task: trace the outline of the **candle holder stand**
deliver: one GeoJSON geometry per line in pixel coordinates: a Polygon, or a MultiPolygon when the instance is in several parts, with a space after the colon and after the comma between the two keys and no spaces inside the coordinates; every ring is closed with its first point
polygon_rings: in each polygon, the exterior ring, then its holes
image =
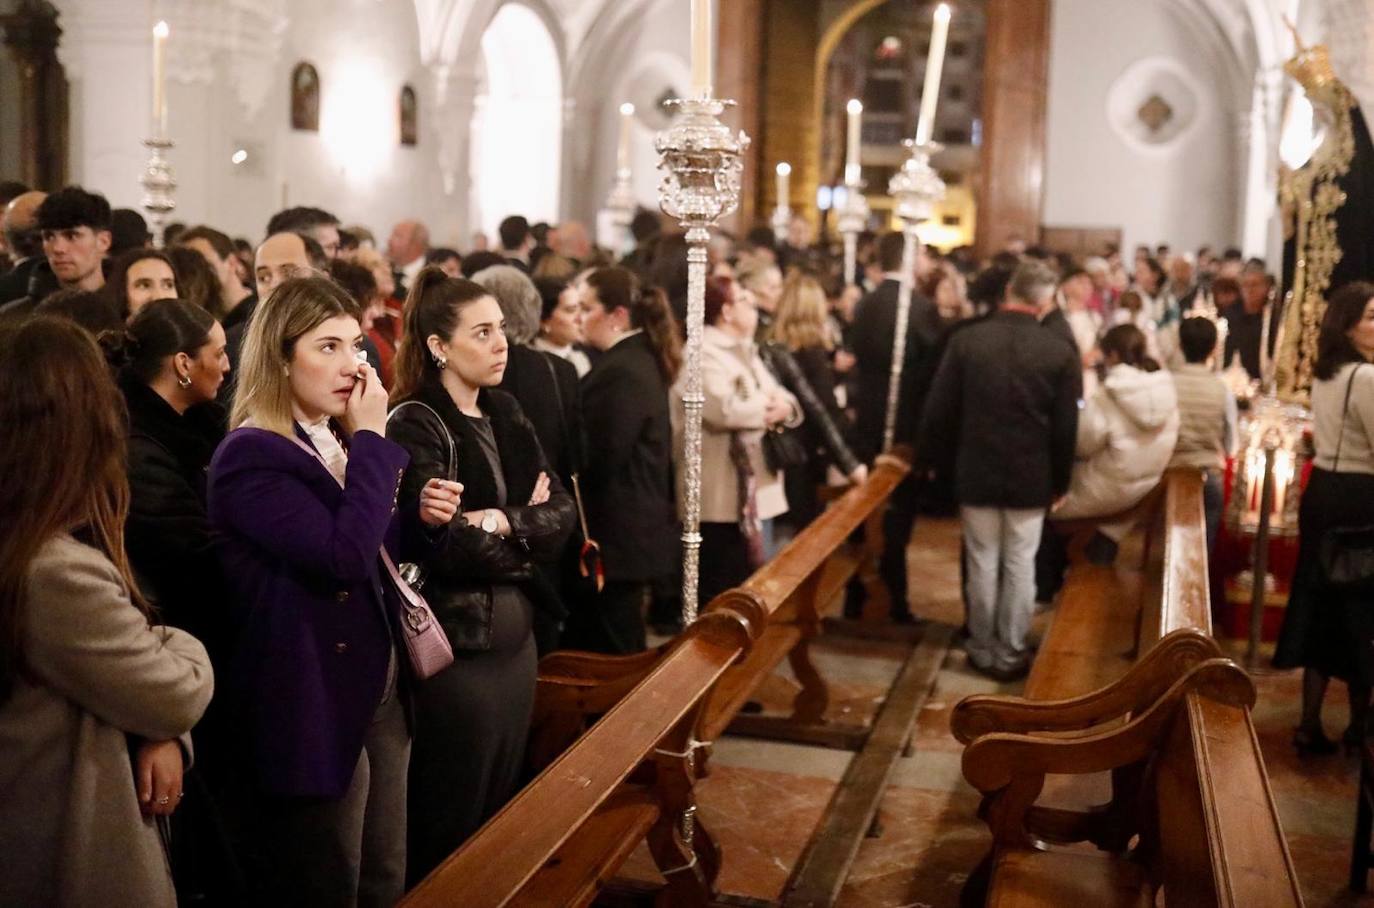
{"type": "Polygon", "coordinates": [[[633,241],[630,229],[637,206],[637,202],[632,185],[632,170],[627,167],[617,168],[614,181],[605,203],[605,208],[608,213],[608,219],[617,233],[617,240],[625,252],[632,251],[633,241]]]}
{"type": "Polygon", "coordinates": [[[893,338],[893,355],[884,426],[884,450],[891,449],[894,439],[899,395],[905,363],[906,345],[919,241],[917,230],[919,225],[931,217],[936,203],[945,198],[946,186],[930,163],[930,158],[943,148],[940,144],[931,142],[921,144],[908,140],[910,155],[889,183],[889,194],[893,197],[896,216],[901,220],[904,239],[901,277],[893,338]]]}
{"type": "Polygon", "coordinates": [[[153,235],[154,245],[160,249],[163,245],[163,232],[167,216],[176,208],[175,191],[178,185],[172,168],[165,154],[176,144],[164,136],[144,139],[142,144],[149,149],[149,158],[139,181],[145,190],[140,205],[147,214],[149,228],[153,235]]]}
{"type": "Polygon", "coordinates": [[[711,230],[721,217],[735,211],[740,197],[743,155],[751,140],[722,123],[719,117],[732,102],[706,96],[668,102],[678,110],[675,120],[654,139],[663,178],[660,185],[660,204],[663,211],[683,225],[688,245],[687,337],[684,360],[683,547],[682,607],[684,627],[697,620],[700,537],[702,412],[704,405],[701,363],[708,253],[711,230]]]}
{"type": "Polygon", "coordinates": [[[864,192],[865,184],[861,181],[846,185],[844,204],[837,211],[837,228],[843,238],[844,248],[844,274],[846,286],[857,283],[857,245],[859,235],[867,226],[871,212],[864,192]]]}

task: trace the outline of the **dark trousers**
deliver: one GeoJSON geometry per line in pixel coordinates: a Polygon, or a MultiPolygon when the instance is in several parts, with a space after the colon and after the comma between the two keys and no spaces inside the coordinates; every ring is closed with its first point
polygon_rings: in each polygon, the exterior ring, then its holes
{"type": "Polygon", "coordinates": [[[700,526],[701,540],[698,593],[699,608],[703,608],[718,595],[743,583],[753,571],[749,561],[747,543],[737,523],[702,522],[700,526]]]}
{"type": "Polygon", "coordinates": [[[376,711],[349,787],[340,799],[260,797],[255,811],[264,873],[255,882],[262,886],[256,903],[265,905],[379,908],[393,905],[403,896],[405,880],[407,778],[411,741],[403,708],[394,689],[376,711]]]}
{"type": "Polygon", "coordinates": [[[889,500],[883,516],[884,543],[879,566],[879,573],[890,594],[890,616],[896,618],[911,614],[908,599],[907,553],[917,516],[917,485],[915,479],[909,476],[894,491],[889,500]]]}

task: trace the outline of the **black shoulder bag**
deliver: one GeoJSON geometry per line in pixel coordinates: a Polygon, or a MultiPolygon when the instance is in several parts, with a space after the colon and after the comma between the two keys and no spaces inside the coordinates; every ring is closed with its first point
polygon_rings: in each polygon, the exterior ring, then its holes
{"type": "MultiPolygon", "coordinates": [[[[1337,593],[1374,597],[1374,526],[1337,527],[1326,530],[1320,541],[1318,554],[1320,565],[1327,585],[1337,593]]],[[[1342,423],[1332,471],[1337,472],[1354,379],[1362,363],[1353,369],[1347,387],[1342,414],[1342,423]]]]}

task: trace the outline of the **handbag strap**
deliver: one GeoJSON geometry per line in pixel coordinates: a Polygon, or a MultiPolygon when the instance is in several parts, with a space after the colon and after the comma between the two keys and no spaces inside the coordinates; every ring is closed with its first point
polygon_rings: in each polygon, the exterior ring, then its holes
{"type": "Polygon", "coordinates": [[[447,479],[451,482],[456,482],[456,444],[446,424],[436,411],[423,401],[415,400],[409,400],[398,405],[389,412],[387,419],[387,423],[400,411],[408,406],[416,406],[426,410],[438,425],[447,445],[447,479]]]}
{"type": "Polygon", "coordinates": [[[1357,363],[1352,371],[1347,384],[1347,389],[1344,400],[1340,430],[1338,436],[1338,443],[1334,458],[1332,472],[1339,472],[1339,458],[1345,432],[1345,427],[1354,380],[1359,369],[1364,363],[1357,363]]]}

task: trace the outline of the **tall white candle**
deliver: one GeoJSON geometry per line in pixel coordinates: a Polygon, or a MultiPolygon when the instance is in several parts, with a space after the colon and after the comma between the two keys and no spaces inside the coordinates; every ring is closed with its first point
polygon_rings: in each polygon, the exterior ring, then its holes
{"type": "Polygon", "coordinates": [[[160,21],[153,27],[153,80],[152,93],[153,119],[158,138],[166,137],[167,118],[165,76],[165,44],[170,32],[168,24],[164,21],[160,21]]]}
{"type": "Polygon", "coordinates": [[[936,8],[933,19],[933,29],[926,69],[916,140],[917,145],[928,143],[932,138],[946,48],[951,11],[947,3],[941,3],[936,8]]]}
{"type": "Polygon", "coordinates": [[[617,159],[617,171],[625,171],[630,169],[630,148],[631,124],[635,111],[635,106],[631,103],[626,102],[619,107],[620,117],[620,123],[617,159]]]}
{"type": "Polygon", "coordinates": [[[846,163],[845,172],[845,183],[849,186],[855,186],[860,182],[861,172],[860,152],[861,148],[861,123],[863,108],[862,102],[857,99],[851,99],[847,105],[848,121],[846,163]]]}
{"type": "Polygon", "coordinates": [[[782,208],[789,207],[789,179],[791,171],[791,167],[789,163],[785,162],[781,162],[776,166],[777,188],[777,207],[782,208]]]}
{"type": "Polygon", "coordinates": [[[713,38],[711,32],[711,0],[691,0],[691,21],[692,54],[691,61],[692,95],[697,98],[710,96],[712,92],[712,68],[713,38]]]}

